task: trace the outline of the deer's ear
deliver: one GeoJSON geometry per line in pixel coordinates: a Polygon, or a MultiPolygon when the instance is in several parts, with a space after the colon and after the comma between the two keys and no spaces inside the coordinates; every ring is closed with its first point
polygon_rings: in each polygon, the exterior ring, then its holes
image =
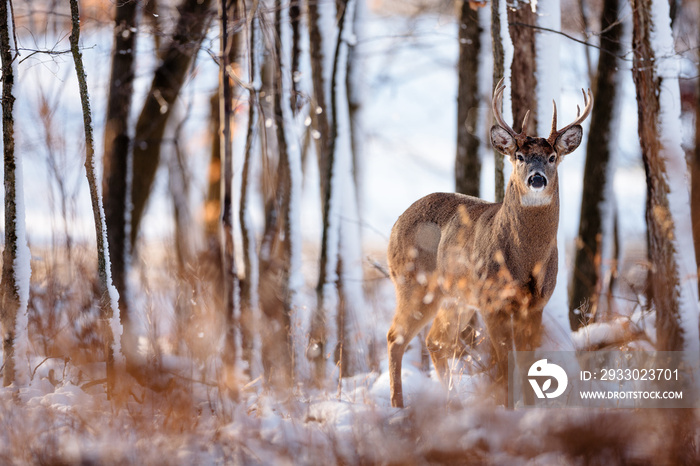
{"type": "Polygon", "coordinates": [[[504,155],[511,156],[513,155],[516,148],[516,144],[515,140],[510,133],[499,125],[493,125],[490,131],[491,135],[491,141],[494,148],[504,155]]]}
{"type": "Polygon", "coordinates": [[[580,144],[582,140],[582,127],[579,125],[575,125],[562,133],[556,140],[554,145],[557,152],[561,157],[574,151],[580,144]]]}

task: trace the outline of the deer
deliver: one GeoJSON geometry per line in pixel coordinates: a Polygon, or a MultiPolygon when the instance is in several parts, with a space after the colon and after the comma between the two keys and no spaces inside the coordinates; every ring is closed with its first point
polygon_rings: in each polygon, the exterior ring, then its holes
{"type": "Polygon", "coordinates": [[[410,341],[432,321],[425,342],[440,382],[447,385],[449,370],[448,361],[454,354],[453,346],[471,327],[478,311],[491,344],[497,382],[506,378],[508,350],[533,351],[541,342],[543,309],[554,291],[558,268],[557,232],[559,220],[559,185],[557,169],[564,157],[580,145],[583,134],[582,124],[591,112],[593,99],[590,89],[583,91],[584,111],[577,106],[577,116],[572,123],[557,130],[557,109],[554,100],[551,132],[547,138],[527,136],[529,110],[525,115],[520,133],[515,132],[504,120],[500,110],[505,86],[502,78],[494,90],[492,108],[495,121],[490,130],[491,143],[499,153],[509,158],[513,168],[502,203],[494,203],[459,193],[432,193],[416,201],[395,222],[390,235],[387,256],[390,277],[395,287],[396,308],[387,336],[391,406],[404,407],[401,376],[403,355],[410,341]]]}

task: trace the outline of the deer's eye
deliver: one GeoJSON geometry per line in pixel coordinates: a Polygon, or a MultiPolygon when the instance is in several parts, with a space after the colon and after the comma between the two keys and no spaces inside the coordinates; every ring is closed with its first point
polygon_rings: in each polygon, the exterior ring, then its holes
{"type": "Polygon", "coordinates": [[[517,154],[517,160],[521,162],[525,161],[524,160],[524,157],[520,154],[517,154]]]}
{"type": "Polygon", "coordinates": [[[551,155],[549,159],[549,163],[554,163],[556,159],[556,156],[555,155],[551,155]]]}

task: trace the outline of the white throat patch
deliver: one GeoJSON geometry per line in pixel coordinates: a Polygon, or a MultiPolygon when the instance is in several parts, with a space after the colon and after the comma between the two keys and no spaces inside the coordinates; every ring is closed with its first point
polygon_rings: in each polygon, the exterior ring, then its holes
{"type": "Polygon", "coordinates": [[[528,190],[528,192],[521,196],[521,205],[527,207],[531,207],[544,206],[549,205],[552,201],[552,196],[548,194],[545,194],[541,191],[536,191],[528,190]]]}

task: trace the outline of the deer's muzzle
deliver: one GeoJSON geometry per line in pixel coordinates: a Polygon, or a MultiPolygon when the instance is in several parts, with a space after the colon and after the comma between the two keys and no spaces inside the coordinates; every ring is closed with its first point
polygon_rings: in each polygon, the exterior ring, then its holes
{"type": "Polygon", "coordinates": [[[545,176],[537,172],[528,177],[528,185],[531,189],[536,190],[541,190],[545,188],[547,184],[547,180],[545,176]]]}

